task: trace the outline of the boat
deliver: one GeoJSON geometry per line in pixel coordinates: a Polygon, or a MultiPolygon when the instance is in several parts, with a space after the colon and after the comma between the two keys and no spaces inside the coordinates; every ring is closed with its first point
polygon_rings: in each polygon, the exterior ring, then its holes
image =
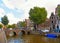
{"type": "Polygon", "coordinates": [[[45,34],[46,37],[51,38],[55,38],[59,37],[55,34],[49,33],[51,34],[45,34]]]}

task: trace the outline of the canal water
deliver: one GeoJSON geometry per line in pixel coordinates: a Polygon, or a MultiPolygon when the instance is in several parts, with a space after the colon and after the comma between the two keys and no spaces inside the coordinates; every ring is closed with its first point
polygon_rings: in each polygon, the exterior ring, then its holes
{"type": "Polygon", "coordinates": [[[23,35],[25,36],[20,36],[12,37],[6,38],[8,39],[8,43],[60,43],[60,38],[48,38],[44,36],[36,35],[23,35]]]}

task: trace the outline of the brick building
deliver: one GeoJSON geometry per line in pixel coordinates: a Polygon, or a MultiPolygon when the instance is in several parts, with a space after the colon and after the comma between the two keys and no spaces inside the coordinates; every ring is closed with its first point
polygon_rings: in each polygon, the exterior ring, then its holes
{"type": "Polygon", "coordinates": [[[30,30],[34,27],[33,22],[29,19],[25,19],[26,27],[29,31],[30,30]]]}
{"type": "MultiPolygon", "coordinates": [[[[53,32],[54,30],[58,30],[59,33],[60,31],[60,17],[58,15],[58,10],[60,10],[60,5],[58,5],[55,10],[55,14],[53,13],[51,13],[51,15],[49,19],[45,19],[47,20],[43,23],[38,25],[37,29],[40,30],[38,29],[42,30],[47,29],[53,32]]],[[[25,21],[27,25],[27,28],[33,27],[33,23],[28,19],[25,20],[25,21]]]]}
{"type": "Polygon", "coordinates": [[[42,30],[48,29],[49,31],[50,28],[50,20],[49,19],[45,19],[47,20],[43,23],[38,25],[38,31],[39,29],[42,30]]]}
{"type": "Polygon", "coordinates": [[[58,33],[60,30],[60,17],[58,16],[58,12],[60,9],[60,5],[58,5],[55,10],[55,14],[53,13],[51,13],[50,20],[50,30],[52,31],[56,30],[58,33]]]}

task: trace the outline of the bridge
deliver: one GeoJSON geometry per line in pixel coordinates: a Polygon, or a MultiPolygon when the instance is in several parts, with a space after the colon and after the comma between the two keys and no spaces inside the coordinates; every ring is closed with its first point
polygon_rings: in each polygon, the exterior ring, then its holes
{"type": "Polygon", "coordinates": [[[4,30],[6,34],[6,36],[10,36],[10,34],[14,35],[18,35],[17,36],[21,34],[29,34],[30,32],[30,31],[22,29],[15,29],[9,30],[11,29],[7,29],[5,30],[4,30]]]}

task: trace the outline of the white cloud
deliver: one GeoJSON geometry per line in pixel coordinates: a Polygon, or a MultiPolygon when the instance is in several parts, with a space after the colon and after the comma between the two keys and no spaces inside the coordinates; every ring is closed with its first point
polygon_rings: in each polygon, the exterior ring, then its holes
{"type": "Polygon", "coordinates": [[[23,20],[15,17],[14,17],[13,13],[8,13],[7,15],[9,20],[9,24],[13,24],[19,22],[17,21],[21,21],[23,20]]]}
{"type": "Polygon", "coordinates": [[[13,4],[8,0],[2,0],[3,2],[8,8],[13,9],[15,8],[13,4]]]}
{"type": "Polygon", "coordinates": [[[4,9],[0,8],[0,17],[2,17],[6,14],[5,13],[4,9]]]}
{"type": "MultiPolygon", "coordinates": [[[[9,24],[17,23],[18,21],[22,21],[24,19],[15,18],[13,14],[14,13],[10,13],[6,14],[7,15],[9,22],[9,24]]],[[[0,17],[3,17],[5,15],[5,13],[4,9],[0,8],[0,17]]]]}
{"type": "Polygon", "coordinates": [[[29,9],[35,6],[44,7],[47,9],[48,13],[48,18],[50,16],[51,12],[54,12],[57,5],[58,4],[60,3],[60,0],[47,0],[49,1],[45,0],[27,0],[27,2],[24,0],[17,0],[19,1],[15,0],[11,0],[11,2],[15,7],[19,9],[23,9],[25,12],[25,16],[28,17],[28,15],[29,9]]]}
{"type": "Polygon", "coordinates": [[[29,9],[35,6],[44,7],[47,9],[48,13],[48,18],[50,16],[51,12],[54,12],[57,5],[58,4],[60,3],[60,0],[47,0],[49,1],[45,0],[26,0],[28,1],[24,0],[3,0],[4,4],[9,8],[14,9],[14,8],[23,9],[25,12],[25,16],[27,19],[28,15],[29,9]]]}
{"type": "MultiPolygon", "coordinates": [[[[3,0],[4,3],[8,8],[13,9],[15,8],[24,10],[24,16],[23,14],[24,18],[22,17],[21,21],[22,20],[25,18],[28,18],[29,14],[28,15],[30,8],[33,8],[34,6],[45,7],[48,12],[48,18],[50,16],[51,12],[54,12],[57,5],[60,4],[60,0],[26,0],[28,1],[22,0],[3,0]]],[[[19,18],[15,18],[13,14],[12,13],[8,13],[10,14],[7,14],[10,21],[10,23],[15,23],[20,20],[19,18]]]]}

